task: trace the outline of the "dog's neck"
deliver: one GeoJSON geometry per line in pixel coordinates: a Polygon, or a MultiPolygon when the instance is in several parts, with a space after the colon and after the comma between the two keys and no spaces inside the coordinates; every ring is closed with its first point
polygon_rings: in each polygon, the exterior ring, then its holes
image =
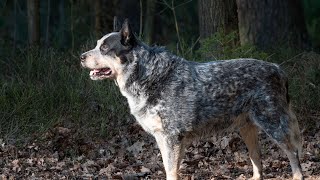
{"type": "Polygon", "coordinates": [[[130,62],[123,71],[123,75],[122,82],[117,82],[122,93],[126,97],[130,95],[135,97],[142,96],[149,98],[157,93],[161,92],[161,89],[165,87],[166,82],[170,81],[168,74],[173,73],[176,67],[183,59],[176,56],[172,56],[169,52],[165,51],[164,48],[158,47],[149,47],[143,44],[134,47],[131,53],[133,59],[129,60],[130,62]]]}

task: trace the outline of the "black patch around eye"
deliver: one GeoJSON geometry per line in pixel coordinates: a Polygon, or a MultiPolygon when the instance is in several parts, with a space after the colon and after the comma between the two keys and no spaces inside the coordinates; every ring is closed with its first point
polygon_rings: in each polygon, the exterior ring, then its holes
{"type": "Polygon", "coordinates": [[[100,51],[102,55],[104,55],[108,54],[108,53],[110,50],[106,44],[104,44],[100,46],[100,51]]]}
{"type": "Polygon", "coordinates": [[[125,64],[127,61],[127,57],[123,55],[121,55],[119,56],[120,62],[121,64],[125,64]]]}
{"type": "Polygon", "coordinates": [[[109,47],[105,44],[104,44],[99,48],[102,50],[107,50],[108,48],[109,47]]]}

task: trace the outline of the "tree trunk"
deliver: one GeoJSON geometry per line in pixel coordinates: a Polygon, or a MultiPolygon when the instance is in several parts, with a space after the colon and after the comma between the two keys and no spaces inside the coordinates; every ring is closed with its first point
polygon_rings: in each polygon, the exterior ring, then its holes
{"type": "Polygon", "coordinates": [[[272,47],[282,46],[297,48],[305,48],[309,47],[309,41],[304,20],[304,17],[301,0],[261,0],[257,1],[247,0],[237,0],[238,11],[239,27],[240,40],[242,45],[247,44],[251,44],[256,46],[260,49],[268,49],[272,47]]]}
{"type": "Polygon", "coordinates": [[[12,1],[14,2],[14,27],[13,38],[13,42],[12,55],[16,55],[15,54],[17,39],[17,0],[12,1]]]}
{"type": "Polygon", "coordinates": [[[51,5],[51,0],[47,0],[47,13],[46,28],[46,32],[45,43],[48,48],[50,46],[49,42],[50,32],[50,21],[51,5]]]}
{"type": "Polygon", "coordinates": [[[95,32],[97,37],[99,37],[101,35],[102,31],[102,25],[101,21],[102,11],[102,4],[101,0],[97,0],[93,1],[95,2],[95,32]]]}
{"type": "Polygon", "coordinates": [[[75,23],[74,14],[74,1],[72,0],[70,0],[70,19],[69,17],[70,21],[70,26],[71,42],[71,51],[73,51],[75,46],[75,42],[74,39],[75,41],[74,28],[75,23]]]}
{"type": "Polygon", "coordinates": [[[147,1],[146,2],[146,10],[144,23],[144,27],[143,36],[146,43],[149,44],[153,43],[154,25],[155,14],[156,6],[156,0],[149,0],[147,1]]]}
{"type": "MultiPolygon", "coordinates": [[[[59,1],[55,3],[58,3],[58,22],[58,34],[59,32],[58,46],[61,47],[65,48],[67,47],[69,43],[66,31],[67,31],[67,27],[66,29],[67,23],[67,17],[65,13],[65,0],[59,0],[59,1]]],[[[54,18],[53,19],[54,21],[54,18]]]]}
{"type": "Polygon", "coordinates": [[[199,13],[199,25],[200,37],[203,38],[209,37],[211,35],[220,30],[227,34],[237,29],[238,28],[237,9],[235,0],[200,0],[198,1],[199,13]]]}
{"type": "Polygon", "coordinates": [[[40,39],[40,26],[39,11],[40,3],[39,5],[39,0],[29,0],[27,1],[28,17],[28,30],[29,40],[29,44],[33,46],[35,45],[39,45],[40,39]]]}

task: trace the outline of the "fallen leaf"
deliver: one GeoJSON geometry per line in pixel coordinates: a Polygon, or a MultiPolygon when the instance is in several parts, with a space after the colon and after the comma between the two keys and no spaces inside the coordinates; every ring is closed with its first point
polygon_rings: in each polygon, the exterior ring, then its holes
{"type": "Polygon", "coordinates": [[[151,170],[143,166],[142,166],[140,170],[140,172],[145,173],[151,173],[151,170]]]}
{"type": "Polygon", "coordinates": [[[131,146],[125,149],[128,151],[134,154],[138,154],[138,153],[143,151],[143,147],[145,144],[144,142],[138,141],[136,142],[131,146]]]}

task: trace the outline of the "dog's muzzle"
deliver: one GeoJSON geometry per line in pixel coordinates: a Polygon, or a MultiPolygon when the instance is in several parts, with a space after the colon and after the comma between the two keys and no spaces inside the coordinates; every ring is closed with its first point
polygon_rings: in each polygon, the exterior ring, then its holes
{"type": "MultiPolygon", "coordinates": [[[[107,78],[112,78],[113,76],[111,68],[107,67],[89,67],[87,65],[88,62],[86,62],[89,55],[90,57],[91,55],[87,53],[82,53],[84,54],[80,55],[80,59],[82,67],[90,69],[90,77],[92,80],[96,80],[100,79],[101,80],[107,78]]],[[[88,61],[90,61],[89,58],[88,61]]]]}
{"type": "Polygon", "coordinates": [[[85,62],[87,55],[86,54],[82,54],[80,57],[81,63],[85,62]]]}

